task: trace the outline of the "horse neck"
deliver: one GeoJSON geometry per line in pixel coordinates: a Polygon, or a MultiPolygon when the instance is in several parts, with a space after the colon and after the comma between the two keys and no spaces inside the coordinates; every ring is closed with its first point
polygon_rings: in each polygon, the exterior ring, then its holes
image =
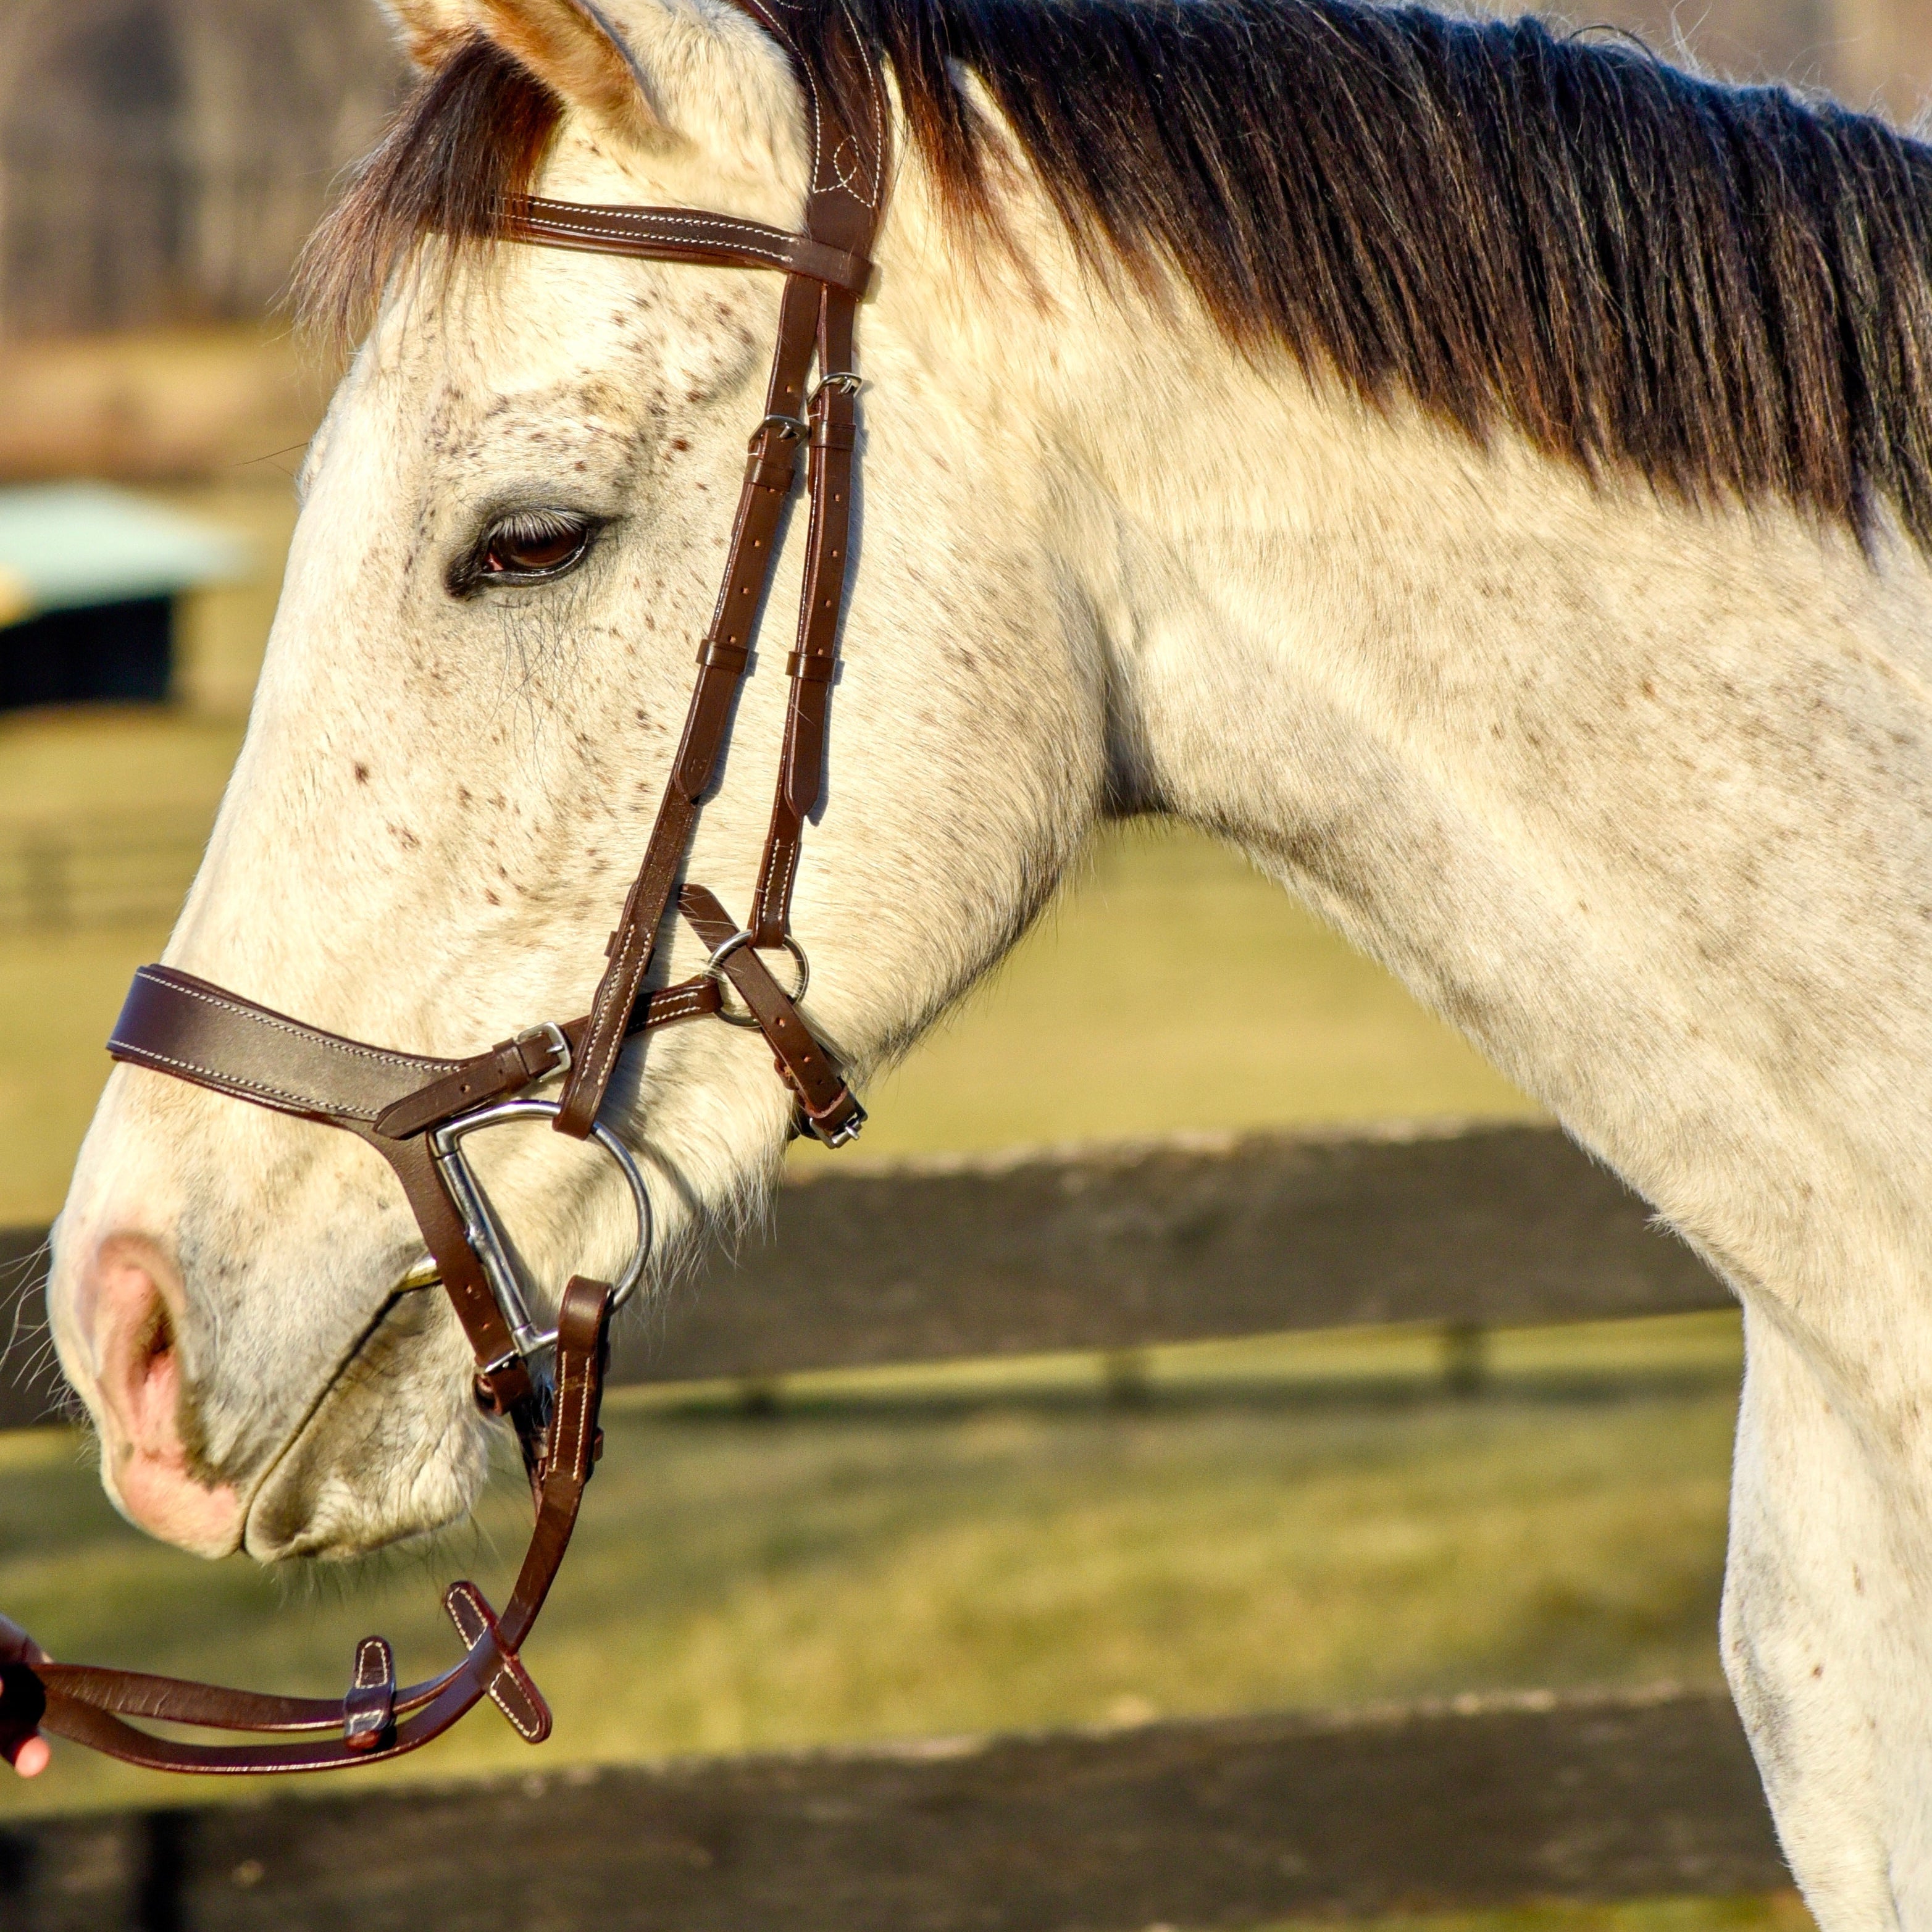
{"type": "Polygon", "coordinates": [[[1016,429],[988,472],[1015,465],[1094,622],[1107,664],[1116,792],[1231,837],[1399,976],[1742,1281],[1799,1290],[1852,1268],[1913,1278],[1926,1235],[1920,1148],[1932,1144],[1932,1088],[1894,1075],[1932,1056],[1932,973],[1923,940],[1932,858],[1932,573],[1917,553],[1882,536],[1875,555],[1779,506],[1690,508],[1627,476],[1592,482],[1501,434],[1485,451],[1396,404],[1378,410],[1276,360],[1239,355],[1203,322],[1052,270],[1046,303],[1013,293],[1003,312],[960,326],[956,363],[993,436],[1024,416],[1030,464],[1016,429]]]}

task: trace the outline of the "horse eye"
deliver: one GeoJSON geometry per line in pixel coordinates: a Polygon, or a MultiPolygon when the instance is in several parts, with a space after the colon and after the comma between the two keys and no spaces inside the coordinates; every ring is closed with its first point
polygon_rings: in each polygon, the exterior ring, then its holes
{"type": "Polygon", "coordinates": [[[594,533],[594,526],[586,520],[555,512],[526,512],[503,519],[486,533],[475,572],[477,580],[524,582],[556,577],[574,566],[585,555],[594,533]]]}

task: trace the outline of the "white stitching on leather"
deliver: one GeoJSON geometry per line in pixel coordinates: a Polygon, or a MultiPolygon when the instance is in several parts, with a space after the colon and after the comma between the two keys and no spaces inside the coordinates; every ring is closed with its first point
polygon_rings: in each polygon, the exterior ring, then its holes
{"type": "Polygon", "coordinates": [[[284,1100],[303,1109],[312,1109],[373,1121],[379,1110],[330,1102],[320,1096],[292,1092],[163,1054],[152,1048],[130,1046],[117,1040],[112,1042],[118,1057],[140,1064],[171,1068],[212,1084],[218,1092],[238,1088],[269,1098],[284,1100]]]}
{"type": "Polygon", "coordinates": [[[454,1588],[449,1597],[450,1612],[467,1648],[473,1649],[488,1628],[486,1622],[482,1619],[468,1591],[454,1588]]]}
{"type": "MultiPolygon", "coordinates": [[[[611,974],[608,976],[593,1009],[591,1036],[596,1038],[611,1005],[614,993],[629,976],[636,934],[635,924],[627,924],[624,940],[611,974]]],[[[612,1031],[608,1036],[608,1044],[593,1065],[586,1067],[585,1078],[602,1088],[622,1042],[622,1034],[612,1031]]],[[[634,989],[631,997],[633,1004],[635,996],[634,989]]]]}
{"type": "Polygon", "coordinates": [[[703,1016],[708,1010],[704,1004],[704,994],[701,988],[688,988],[674,992],[668,989],[645,996],[647,1001],[646,1024],[651,1025],[670,1023],[684,1018],[703,1016]]]}
{"type": "MultiPolygon", "coordinates": [[[[547,223],[542,217],[530,217],[526,220],[526,231],[536,235],[547,228],[559,236],[579,237],[586,235],[600,235],[609,239],[620,241],[636,238],[620,227],[586,222],[574,224],[567,227],[560,224],[547,223]]],[[[735,242],[731,244],[739,253],[758,256],[782,268],[787,266],[788,256],[784,251],[750,242],[735,242]]],[[[712,225],[742,226],[736,224],[719,224],[712,225]]]]}
{"type": "Polygon", "coordinates": [[[520,1692],[523,1685],[506,1664],[494,1676],[487,1690],[490,1698],[520,1735],[529,1741],[535,1742],[542,1736],[542,1719],[537,1712],[526,1705],[526,1717],[520,1717],[502,1687],[506,1683],[514,1686],[520,1692]]]}
{"type": "MultiPolygon", "coordinates": [[[[759,236],[791,239],[786,232],[760,223],[702,212],[672,208],[658,209],[598,207],[587,210],[610,222],[628,222],[640,227],[666,225],[730,228],[759,236]]],[[[524,215],[523,220],[534,225],[556,219],[535,212],[524,215]]]]}
{"type": "MultiPolygon", "coordinates": [[[[800,265],[815,253],[860,266],[860,259],[806,234],[799,234],[729,218],[705,216],[681,212],[585,209],[598,219],[572,219],[526,212],[512,238],[566,243],[590,238],[672,248],[681,242],[694,250],[711,248],[757,257],[781,272],[803,274],[809,279],[826,280],[814,269],[800,265]],[[717,228],[754,238],[717,241],[680,234],[680,228],[717,228]]],[[[850,292],[851,278],[849,275],[832,284],[850,292]]]]}
{"type": "Polygon", "coordinates": [[[801,849],[801,838],[794,838],[788,841],[784,858],[782,877],[779,883],[778,904],[785,910],[786,923],[789,927],[789,904],[797,862],[801,849]]]}
{"type": "Polygon", "coordinates": [[[574,1432],[578,1447],[574,1453],[574,1460],[586,1461],[592,1444],[592,1394],[591,1378],[586,1377],[578,1385],[578,1415],[574,1432]]]}
{"type": "Polygon", "coordinates": [[[872,110],[874,148],[871,194],[861,197],[868,208],[877,212],[884,190],[884,160],[883,82],[866,38],[850,18],[849,10],[842,8],[867,70],[872,110]]]}
{"type": "Polygon", "coordinates": [[[398,1054],[361,1046],[320,1034],[316,1030],[270,1016],[234,1000],[158,977],[143,968],[135,977],[172,993],[190,998],[232,1013],[245,1020],[320,1046],[326,1049],[411,1070],[453,1070],[466,1063],[398,1054]]]}
{"type": "MultiPolygon", "coordinates": [[[[808,64],[803,58],[795,38],[761,6],[757,6],[770,31],[790,52],[795,72],[803,76],[808,92],[812,142],[811,188],[815,190],[820,183],[821,172],[821,134],[822,118],[820,96],[816,80],[808,64]]],[[[776,0],[776,4],[796,11],[796,0],[776,0]]]]}

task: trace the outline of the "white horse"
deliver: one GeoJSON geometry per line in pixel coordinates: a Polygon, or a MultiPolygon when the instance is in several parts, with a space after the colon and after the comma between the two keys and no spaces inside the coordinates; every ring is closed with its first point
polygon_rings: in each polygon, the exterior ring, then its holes
{"type": "MultiPolygon", "coordinates": [[[[1828,1928],[1932,1922],[1932,157],[1867,122],[1685,80],[1634,52],[1327,1],[854,0],[890,79],[901,155],[866,306],[865,492],[822,817],[807,841],[795,921],[816,964],[808,1010],[860,1076],[901,1049],[1012,944],[1100,815],[1160,811],[1229,837],[1396,972],[1656,1206],[1739,1293],[1748,1346],[1722,1642],[1792,1865],[1828,1928]]],[[[807,168],[800,92],[776,45],[719,0],[397,0],[427,86],[326,243],[320,278],[382,286],[380,310],[310,455],[301,521],[247,742],[167,961],[352,1037],[460,1054],[539,1014],[579,1012],[664,777],[713,589],[778,292],[775,277],[416,238],[424,182],[472,170],[580,202],[686,203],[795,226],[807,168]]],[[[452,1521],[476,1496],[486,1457],[465,1346],[440,1300],[392,1293],[421,1250],[398,1188],[360,1143],[126,1066],[111,1076],[59,1224],[50,1303],[62,1364],[99,1424],[108,1491],[136,1522],[207,1555],[346,1555],[452,1521]]],[[[778,1172],[789,1106],[756,1038],[703,1024],[634,1042],[605,1114],[648,1159],[660,1231],[681,1238],[752,1208],[778,1172]]],[[[625,1244],[626,1202],[553,1134],[480,1150],[490,1186],[539,1268],[610,1264],[625,1244]]],[[[746,688],[692,871],[743,903],[761,840],[783,692],[772,648],[746,688]]]]}

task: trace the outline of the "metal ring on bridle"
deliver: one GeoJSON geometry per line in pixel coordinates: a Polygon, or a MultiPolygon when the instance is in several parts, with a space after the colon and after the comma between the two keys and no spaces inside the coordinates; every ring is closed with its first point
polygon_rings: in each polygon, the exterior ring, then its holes
{"type": "Polygon", "coordinates": [[[803,419],[778,412],[766,415],[761,421],[754,436],[768,428],[776,426],[783,434],[787,441],[797,442],[806,440],[810,434],[809,424],[803,419]]]}
{"type": "MultiPolygon", "coordinates": [[[[723,963],[734,951],[754,944],[754,935],[748,929],[741,929],[728,937],[711,953],[704,968],[704,976],[718,984],[721,1002],[717,1016],[729,1024],[747,1029],[758,1029],[760,1022],[750,1012],[734,1013],[722,1004],[726,984],[722,971],[723,963]]],[[[795,1004],[804,1000],[810,985],[810,967],[808,956],[796,938],[788,934],[780,942],[800,968],[797,987],[788,995],[795,1004]]]]}
{"type": "MultiPolygon", "coordinates": [[[[433,1155],[464,1219],[466,1238],[476,1256],[520,1354],[526,1356],[554,1345],[556,1330],[540,1330],[532,1317],[524,1294],[487,1196],[463,1154],[460,1143],[472,1132],[514,1119],[554,1119],[562,1110],[557,1102],[526,1098],[504,1101],[458,1118],[431,1131],[433,1155]]],[[[648,1191],[632,1154],[602,1122],[592,1124],[590,1136],[615,1162],[628,1186],[638,1220],[638,1243],[626,1265],[613,1282],[612,1310],[622,1307],[641,1282],[652,1244],[653,1225],[648,1191]]]]}

